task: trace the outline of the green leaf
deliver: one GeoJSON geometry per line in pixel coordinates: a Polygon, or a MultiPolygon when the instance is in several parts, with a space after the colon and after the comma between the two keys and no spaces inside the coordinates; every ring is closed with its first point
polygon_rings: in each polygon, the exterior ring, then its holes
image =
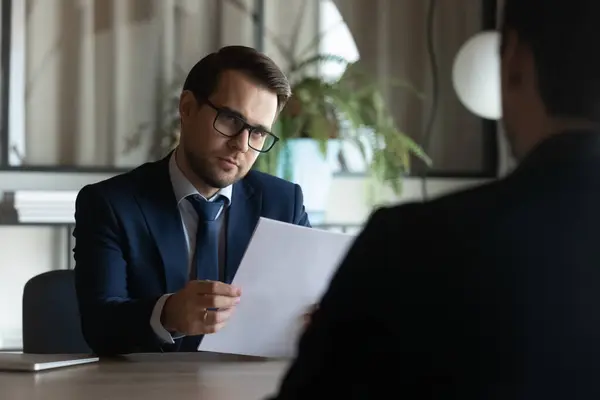
{"type": "MultiPolygon", "coordinates": [[[[355,144],[365,161],[369,161],[367,154],[371,156],[367,171],[372,179],[371,189],[378,190],[383,185],[391,187],[398,195],[402,189],[403,177],[410,171],[412,156],[422,160],[429,166],[432,161],[421,146],[413,140],[409,134],[401,129],[402,121],[396,121],[390,111],[382,88],[395,88],[403,90],[419,99],[424,99],[423,94],[409,82],[395,77],[380,77],[368,72],[360,62],[350,62],[340,55],[319,53],[308,57],[296,57],[300,25],[299,20],[293,29],[291,44],[287,47],[281,38],[265,27],[266,34],[285,58],[290,67],[287,72],[292,88],[293,97],[282,111],[273,127],[273,132],[280,140],[269,153],[259,155],[254,168],[273,174],[281,173],[282,177],[290,180],[293,160],[288,144],[291,139],[306,137],[316,140],[323,155],[327,153],[329,139],[333,137],[355,144]],[[338,80],[332,80],[317,76],[314,72],[318,67],[328,63],[334,63],[344,67],[344,72],[338,80]],[[281,164],[284,171],[277,171],[281,164]]],[[[128,147],[134,147],[141,142],[142,135],[152,135],[161,139],[159,145],[162,150],[177,143],[179,95],[183,78],[178,78],[173,86],[164,88],[169,95],[160,106],[156,124],[147,124],[134,133],[128,141],[128,147]]],[[[239,0],[229,0],[235,7],[248,13],[253,21],[257,22],[256,16],[239,0]]]]}
{"type": "Polygon", "coordinates": [[[316,64],[333,63],[346,65],[347,66],[351,64],[347,59],[341,56],[333,54],[316,54],[298,62],[291,65],[289,73],[291,75],[302,71],[308,67],[314,66],[316,64]]]}

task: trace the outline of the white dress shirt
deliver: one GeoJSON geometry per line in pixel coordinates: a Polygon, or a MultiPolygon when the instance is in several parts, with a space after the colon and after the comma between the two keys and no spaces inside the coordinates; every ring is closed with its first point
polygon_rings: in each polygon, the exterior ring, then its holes
{"type": "MultiPolygon", "coordinates": [[[[191,271],[194,255],[194,251],[196,243],[196,235],[198,223],[198,217],[197,213],[190,202],[184,199],[192,195],[200,195],[197,190],[183,174],[176,163],[175,152],[173,152],[169,161],[169,173],[171,181],[181,217],[183,229],[186,240],[188,255],[188,271],[191,271]]],[[[175,339],[185,336],[181,334],[173,336],[164,328],[161,322],[161,318],[162,310],[166,301],[170,294],[165,294],[156,303],[151,316],[150,324],[153,330],[164,342],[173,344],[175,339]]],[[[220,276],[223,276],[224,270],[224,243],[226,236],[224,233],[226,216],[226,209],[221,208],[216,219],[222,224],[222,234],[220,238],[219,248],[219,262],[220,276]]],[[[227,199],[231,205],[233,187],[231,185],[220,190],[212,197],[206,201],[213,201],[221,195],[227,199]]]]}

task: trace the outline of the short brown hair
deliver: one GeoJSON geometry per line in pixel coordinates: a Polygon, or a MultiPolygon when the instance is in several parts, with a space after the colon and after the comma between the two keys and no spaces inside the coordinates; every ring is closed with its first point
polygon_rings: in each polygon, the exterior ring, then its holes
{"type": "Polygon", "coordinates": [[[190,90],[198,100],[207,99],[216,89],[220,76],[224,71],[231,70],[242,72],[277,95],[278,103],[278,113],[282,110],[291,96],[291,89],[288,79],[271,58],[251,47],[237,45],[233,46],[227,46],[201,59],[190,71],[184,83],[183,90],[190,90]]]}
{"type": "Polygon", "coordinates": [[[518,36],[519,40],[527,44],[531,49],[535,63],[539,93],[549,115],[556,117],[583,118],[596,123],[600,123],[600,59],[594,51],[600,32],[598,17],[600,10],[600,0],[506,0],[504,6],[502,50],[504,50],[507,33],[513,30],[518,36]]]}

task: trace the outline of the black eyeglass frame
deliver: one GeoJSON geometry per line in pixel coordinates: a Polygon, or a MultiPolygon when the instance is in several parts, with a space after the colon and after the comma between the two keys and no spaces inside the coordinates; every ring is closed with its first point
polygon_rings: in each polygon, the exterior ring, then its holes
{"type": "Polygon", "coordinates": [[[226,137],[233,138],[241,134],[244,130],[248,130],[249,133],[248,138],[248,146],[252,149],[260,153],[265,153],[269,152],[280,139],[276,135],[269,131],[268,131],[261,127],[257,127],[250,124],[239,116],[226,109],[219,107],[215,105],[209,100],[205,98],[204,102],[216,111],[216,115],[213,121],[213,128],[222,135],[226,137]],[[221,115],[221,114],[225,114],[229,117],[237,119],[243,125],[238,132],[232,135],[225,134],[217,128],[216,123],[221,115]],[[273,138],[273,142],[267,150],[263,149],[261,150],[257,149],[250,144],[250,140],[252,132],[258,130],[260,130],[273,138]]]}

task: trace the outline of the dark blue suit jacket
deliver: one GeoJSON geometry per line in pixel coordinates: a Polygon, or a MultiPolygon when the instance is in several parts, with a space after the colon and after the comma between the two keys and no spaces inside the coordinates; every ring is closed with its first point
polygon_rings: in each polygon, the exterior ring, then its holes
{"type": "Polygon", "coordinates": [[[295,400],[315,398],[364,399],[400,398],[405,399],[546,399],[599,399],[600,391],[600,132],[580,131],[555,135],[542,143],[522,161],[516,170],[504,179],[425,202],[382,208],[374,213],[341,264],[299,344],[298,355],[282,382],[276,400],[295,400]]]}
{"type": "MultiPolygon", "coordinates": [[[[120,354],[138,352],[178,351],[180,340],[174,345],[164,344],[157,338],[150,325],[151,313],[156,302],[163,294],[176,292],[184,287],[188,280],[186,242],[180,216],[168,171],[168,157],[157,162],[147,163],[129,172],[98,183],[85,186],[78,194],[75,213],[76,225],[74,232],[76,243],[74,250],[76,285],[84,337],[96,354],[120,354]]],[[[232,281],[259,218],[263,217],[310,227],[303,203],[303,195],[299,186],[263,173],[251,170],[246,177],[234,185],[228,219],[227,233],[226,282],[232,281]]]]}

